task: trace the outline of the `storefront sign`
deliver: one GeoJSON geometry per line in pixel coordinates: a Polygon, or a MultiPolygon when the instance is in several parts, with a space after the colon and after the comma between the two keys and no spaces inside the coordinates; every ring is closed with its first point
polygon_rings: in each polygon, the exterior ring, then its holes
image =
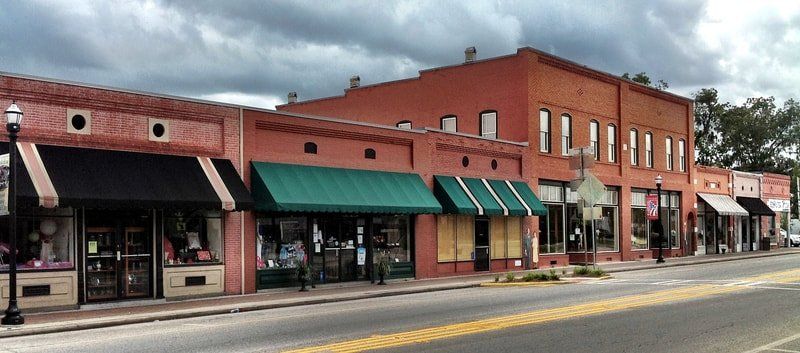
{"type": "Polygon", "coordinates": [[[770,209],[776,212],[789,212],[790,206],[790,201],[788,200],[774,199],[768,199],[767,203],[770,209]]]}
{"type": "Polygon", "coordinates": [[[0,215],[9,215],[8,206],[8,186],[10,173],[9,160],[9,154],[0,155],[0,215]]]}
{"type": "Polygon", "coordinates": [[[366,248],[362,247],[358,247],[360,248],[357,248],[357,265],[361,266],[365,265],[366,259],[366,248]]]}
{"type": "Polygon", "coordinates": [[[658,220],[659,218],[658,199],[658,195],[646,195],[646,215],[648,220],[658,220]]]}

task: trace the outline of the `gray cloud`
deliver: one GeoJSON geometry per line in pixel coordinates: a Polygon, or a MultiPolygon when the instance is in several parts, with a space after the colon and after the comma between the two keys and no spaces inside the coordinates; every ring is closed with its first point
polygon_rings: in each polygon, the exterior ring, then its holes
{"type": "Polygon", "coordinates": [[[668,80],[674,92],[687,95],[700,87],[719,87],[723,96],[733,100],[757,93],[776,95],[779,99],[798,95],[800,54],[793,36],[800,26],[800,16],[786,18],[774,11],[755,15],[747,24],[752,48],[761,55],[749,55],[737,49],[738,41],[725,37],[720,45],[710,46],[706,42],[709,5],[694,1],[663,2],[523,1],[514,2],[412,1],[382,2],[256,1],[165,0],[141,2],[10,1],[0,3],[0,70],[196,97],[247,96],[250,103],[262,96],[265,106],[295,89],[305,99],[341,94],[350,75],[359,74],[365,84],[415,76],[418,70],[461,62],[464,47],[476,45],[480,57],[504,55],[528,45],[614,74],[647,71],[652,78],[668,80]]]}

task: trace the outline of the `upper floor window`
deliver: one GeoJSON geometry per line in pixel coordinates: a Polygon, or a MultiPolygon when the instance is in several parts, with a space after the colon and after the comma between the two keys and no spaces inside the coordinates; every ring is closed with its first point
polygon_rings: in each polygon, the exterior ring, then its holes
{"type": "Polygon", "coordinates": [[[399,122],[395,125],[399,128],[406,129],[412,129],[412,125],[411,121],[405,120],[399,122]]]}
{"type": "Polygon", "coordinates": [[[549,110],[545,109],[540,109],[540,152],[551,153],[551,137],[550,133],[551,119],[551,114],[549,110]]]}
{"type": "Polygon", "coordinates": [[[590,144],[593,149],[594,159],[598,161],[600,160],[599,137],[599,122],[595,120],[590,120],[590,144]]]}
{"type": "Polygon", "coordinates": [[[457,132],[457,117],[454,115],[448,115],[441,118],[441,122],[440,126],[441,130],[451,132],[457,132]]]}
{"type": "Polygon", "coordinates": [[[630,151],[631,155],[630,157],[631,165],[637,166],[639,165],[638,152],[638,130],[634,129],[630,129],[630,151]]]}
{"type": "Polygon", "coordinates": [[[686,170],[686,149],[685,140],[680,138],[679,143],[679,167],[681,172],[685,172],[686,170]]]}
{"type": "Polygon", "coordinates": [[[561,153],[565,156],[569,155],[569,151],[572,147],[572,128],[571,124],[572,120],[570,115],[566,114],[562,114],[561,119],[561,153]]]}
{"type": "Polygon", "coordinates": [[[608,137],[608,161],[612,163],[616,163],[616,138],[617,140],[616,131],[616,126],[613,124],[609,124],[607,128],[608,137]]]}
{"type": "Polygon", "coordinates": [[[666,161],[667,170],[673,170],[674,166],[673,161],[673,139],[670,137],[666,137],[665,141],[666,161]]]}
{"type": "Polygon", "coordinates": [[[480,130],[481,136],[486,138],[497,139],[497,111],[487,111],[480,114],[480,130]]]}
{"type": "Polygon", "coordinates": [[[317,146],[315,143],[311,142],[307,142],[304,146],[304,153],[311,154],[317,154],[317,146]]]}
{"type": "Polygon", "coordinates": [[[649,168],[653,168],[653,138],[652,133],[648,131],[645,135],[645,144],[646,162],[646,166],[649,168]]]}

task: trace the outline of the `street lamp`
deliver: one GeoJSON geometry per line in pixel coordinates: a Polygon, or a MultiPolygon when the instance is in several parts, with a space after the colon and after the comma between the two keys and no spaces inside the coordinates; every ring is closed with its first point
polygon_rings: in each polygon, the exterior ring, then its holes
{"type": "Polygon", "coordinates": [[[664,234],[663,227],[661,220],[661,189],[663,178],[659,173],[655,178],[655,181],[657,189],[657,195],[658,199],[657,203],[658,211],[658,218],[657,222],[652,229],[656,230],[659,236],[658,239],[658,247],[659,251],[658,254],[657,263],[664,263],[665,261],[663,257],[663,238],[664,234]]]}
{"type": "Polygon", "coordinates": [[[17,292],[16,273],[17,267],[16,255],[17,251],[16,238],[16,169],[17,149],[16,145],[17,137],[23,117],[23,113],[13,101],[12,104],[5,112],[7,119],[7,128],[9,140],[9,164],[8,193],[9,231],[10,258],[9,271],[9,302],[8,307],[5,311],[5,315],[0,322],[3,325],[20,325],[24,324],[24,319],[17,305],[17,292]]]}

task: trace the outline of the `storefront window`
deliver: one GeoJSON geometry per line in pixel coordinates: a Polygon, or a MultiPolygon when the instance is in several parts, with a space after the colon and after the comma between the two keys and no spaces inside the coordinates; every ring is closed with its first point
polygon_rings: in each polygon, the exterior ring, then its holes
{"type": "Polygon", "coordinates": [[[631,235],[632,233],[631,242],[631,250],[641,250],[648,249],[648,222],[646,218],[646,208],[634,207],[631,210],[632,219],[631,224],[631,235]]]}
{"type": "Polygon", "coordinates": [[[437,234],[438,262],[455,261],[456,257],[455,255],[456,225],[456,215],[437,215],[437,234]]]}
{"type": "Polygon", "coordinates": [[[306,240],[308,223],[306,217],[277,217],[275,218],[259,218],[257,221],[257,269],[264,269],[292,268],[296,267],[299,261],[305,261],[307,258],[307,251],[305,246],[306,240]]]}
{"type": "Polygon", "coordinates": [[[544,254],[551,253],[564,253],[564,206],[555,204],[544,204],[548,211],[547,216],[539,216],[540,224],[540,230],[539,243],[540,247],[539,251],[544,254]]]}
{"type": "MultiPolygon", "coordinates": [[[[681,230],[680,205],[680,196],[677,192],[662,191],[661,199],[660,220],[664,233],[663,238],[658,239],[655,233],[650,233],[650,244],[651,248],[658,248],[660,240],[665,248],[670,246],[674,249],[680,248],[681,230]]],[[[654,194],[656,191],[650,190],[649,194],[654,194]]]]}
{"type": "Polygon", "coordinates": [[[164,265],[205,264],[218,264],[222,262],[223,237],[221,213],[217,211],[196,211],[194,212],[173,212],[165,214],[163,243],[164,251],[164,265]]]}
{"type": "Polygon", "coordinates": [[[567,251],[574,252],[583,251],[583,233],[585,229],[583,225],[582,218],[578,212],[578,205],[573,203],[567,203],[567,226],[566,230],[568,234],[567,239],[567,251]]]}
{"type": "MultiPolygon", "coordinates": [[[[16,243],[18,252],[17,257],[17,269],[22,270],[72,269],[74,265],[73,257],[75,236],[73,210],[69,208],[57,208],[59,209],[20,210],[17,220],[16,243]]],[[[10,249],[8,227],[8,216],[0,217],[0,270],[4,271],[8,270],[10,249]]]]}
{"type": "Polygon", "coordinates": [[[490,237],[491,241],[491,259],[505,259],[507,255],[506,251],[507,243],[507,237],[505,217],[501,216],[493,216],[491,219],[490,229],[491,235],[490,237]]]}
{"type": "Polygon", "coordinates": [[[522,256],[521,231],[521,217],[506,216],[496,216],[491,218],[490,230],[491,232],[491,259],[519,258],[522,256]]]}
{"type": "MultiPolygon", "coordinates": [[[[617,251],[617,207],[607,206],[602,206],[602,214],[601,219],[596,221],[595,228],[596,226],[597,251],[617,251]]],[[[589,245],[592,246],[591,242],[593,238],[589,237],[589,245]]]]}
{"type": "Polygon", "coordinates": [[[374,217],[372,223],[373,233],[373,248],[377,251],[388,254],[390,261],[397,262],[411,262],[411,254],[409,240],[409,217],[396,215],[394,216],[384,216],[374,217]]]}

